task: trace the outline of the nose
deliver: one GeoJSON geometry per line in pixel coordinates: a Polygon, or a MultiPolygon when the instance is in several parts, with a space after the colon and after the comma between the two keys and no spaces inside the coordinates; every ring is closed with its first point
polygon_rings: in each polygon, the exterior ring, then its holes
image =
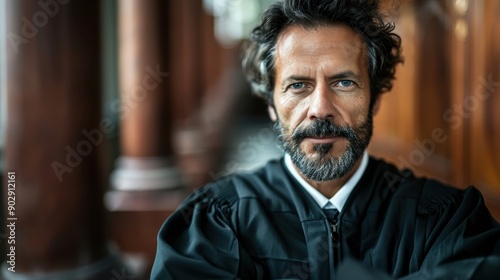
{"type": "Polygon", "coordinates": [[[334,104],[335,93],[331,91],[327,88],[323,86],[318,86],[309,96],[310,100],[309,105],[307,117],[311,120],[316,119],[332,119],[334,116],[335,107],[334,104]]]}

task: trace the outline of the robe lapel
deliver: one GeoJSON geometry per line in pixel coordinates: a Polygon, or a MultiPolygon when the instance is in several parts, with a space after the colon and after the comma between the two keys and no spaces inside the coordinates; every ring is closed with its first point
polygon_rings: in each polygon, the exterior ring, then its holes
{"type": "Polygon", "coordinates": [[[310,279],[333,279],[334,271],[333,246],[329,234],[329,223],[321,208],[293,177],[283,165],[290,184],[285,184],[288,189],[291,198],[296,208],[301,223],[307,246],[310,279]]]}

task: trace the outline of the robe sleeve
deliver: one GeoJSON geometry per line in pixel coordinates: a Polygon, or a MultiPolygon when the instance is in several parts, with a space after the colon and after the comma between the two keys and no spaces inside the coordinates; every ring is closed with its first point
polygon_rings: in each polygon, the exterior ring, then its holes
{"type": "MultiPolygon", "coordinates": [[[[474,280],[495,280],[499,279],[500,273],[500,257],[496,256],[488,256],[479,258],[461,260],[426,268],[398,279],[401,280],[437,280],[450,279],[463,280],[467,279],[474,280]]],[[[360,279],[367,280],[389,280],[394,279],[388,274],[374,268],[364,266],[359,262],[353,259],[347,259],[338,267],[336,280],[356,280],[360,279]]]]}
{"type": "Polygon", "coordinates": [[[480,193],[477,189],[471,187],[461,193],[456,200],[451,198],[446,202],[438,201],[432,206],[431,198],[428,200],[427,235],[427,241],[424,245],[429,249],[419,271],[415,276],[409,276],[405,279],[500,279],[500,225],[494,219],[489,212],[480,193]]]}
{"type": "MultiPolygon", "coordinates": [[[[426,236],[424,244],[427,248],[427,253],[419,270],[399,279],[403,280],[430,279],[500,279],[500,226],[492,217],[484,204],[481,194],[474,188],[470,188],[460,194],[457,199],[439,194],[434,194],[437,200],[433,200],[431,195],[422,201],[423,209],[419,214],[420,229],[425,228],[426,236]]],[[[352,279],[349,271],[362,271],[371,276],[364,279],[392,279],[390,275],[380,276],[381,272],[373,268],[363,267],[361,263],[351,260],[339,267],[338,274],[338,279],[352,279]]]]}
{"type": "Polygon", "coordinates": [[[190,196],[166,221],[160,230],[158,235],[157,252],[150,279],[239,279],[237,276],[240,264],[240,250],[234,229],[231,225],[231,203],[226,200],[218,199],[212,188],[205,188],[190,196]]]}

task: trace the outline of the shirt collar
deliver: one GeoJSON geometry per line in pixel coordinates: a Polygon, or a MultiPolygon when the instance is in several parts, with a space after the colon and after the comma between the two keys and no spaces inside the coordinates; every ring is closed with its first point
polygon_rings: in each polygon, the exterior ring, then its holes
{"type": "Polygon", "coordinates": [[[312,186],[299,174],[294,165],[289,154],[286,152],[284,159],[285,165],[286,167],[292,175],[300,184],[312,197],[318,204],[321,208],[330,209],[334,208],[341,212],[349,196],[354,188],[361,178],[367,168],[368,162],[369,157],[367,152],[365,151],[362,157],[361,164],[355,172],[351,177],[339,190],[334,196],[329,199],[322,194],[312,186]]]}

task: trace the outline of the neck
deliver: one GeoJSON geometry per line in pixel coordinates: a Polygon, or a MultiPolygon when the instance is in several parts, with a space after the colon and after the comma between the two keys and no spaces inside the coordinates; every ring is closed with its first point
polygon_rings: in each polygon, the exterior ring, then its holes
{"type": "Polygon", "coordinates": [[[333,197],[340,189],[353,175],[359,167],[361,163],[363,156],[361,156],[358,160],[355,165],[347,175],[341,178],[328,181],[320,182],[315,181],[311,180],[304,176],[302,172],[294,165],[294,167],[298,172],[302,178],[327,198],[333,197]]]}

